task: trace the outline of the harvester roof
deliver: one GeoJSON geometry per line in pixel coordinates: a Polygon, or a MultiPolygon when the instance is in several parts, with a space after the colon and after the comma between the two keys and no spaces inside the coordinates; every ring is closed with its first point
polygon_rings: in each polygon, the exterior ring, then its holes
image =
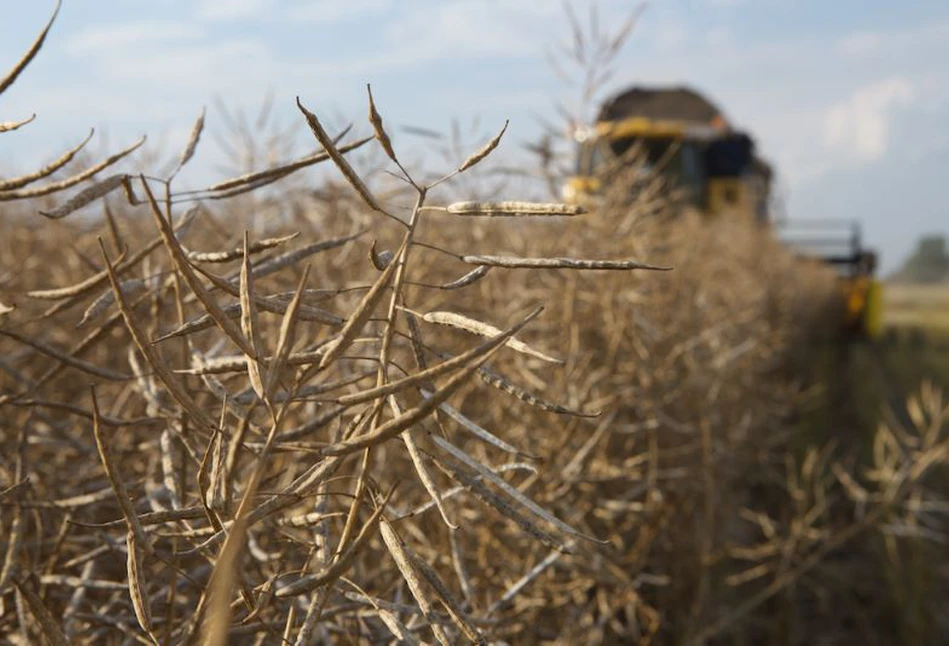
{"type": "Polygon", "coordinates": [[[601,108],[597,121],[615,121],[638,117],[654,120],[696,122],[708,124],[723,117],[722,112],[717,106],[697,92],[687,87],[653,88],[637,86],[620,93],[605,102],[601,108]]]}

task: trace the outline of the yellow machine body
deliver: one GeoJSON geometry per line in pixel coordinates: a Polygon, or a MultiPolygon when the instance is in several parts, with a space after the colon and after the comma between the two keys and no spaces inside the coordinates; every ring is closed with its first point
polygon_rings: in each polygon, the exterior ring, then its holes
{"type": "Polygon", "coordinates": [[[846,302],[845,315],[845,328],[847,332],[857,337],[875,339],[881,335],[883,326],[883,312],[882,308],[883,290],[882,283],[870,275],[859,275],[851,277],[841,277],[840,284],[842,295],[846,302]]]}
{"type": "Polygon", "coordinates": [[[600,176],[603,166],[622,159],[622,151],[637,146],[643,149],[646,167],[657,166],[657,171],[677,188],[686,189],[694,206],[701,212],[712,215],[730,212],[753,214],[759,219],[766,220],[770,185],[770,171],[762,172],[763,162],[752,158],[750,137],[732,130],[719,118],[707,124],[677,120],[632,117],[615,121],[601,121],[578,137],[578,156],[575,175],[568,177],[563,189],[563,199],[571,204],[594,205],[603,187],[600,176]],[[748,150],[740,153],[749,157],[743,168],[725,175],[714,173],[708,162],[710,151],[719,150],[731,143],[744,144],[746,139],[748,150]]]}

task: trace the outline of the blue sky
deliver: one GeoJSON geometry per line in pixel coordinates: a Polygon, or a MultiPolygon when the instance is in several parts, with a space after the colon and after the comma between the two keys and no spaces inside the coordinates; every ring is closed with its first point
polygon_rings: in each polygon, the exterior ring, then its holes
{"type": "MultiPolygon", "coordinates": [[[[209,105],[209,128],[218,127],[212,97],[253,112],[271,89],[283,121],[294,123],[293,97],[299,94],[308,107],[361,120],[365,114],[365,83],[370,82],[386,122],[447,130],[454,116],[467,124],[477,117],[480,127],[470,138],[473,146],[509,117],[512,125],[503,151],[510,155],[539,131],[535,113],[553,118],[552,102],[570,94],[545,61],[544,50],[568,32],[560,3],[548,0],[323,0],[315,3],[298,0],[67,0],[46,47],[29,71],[0,101],[0,121],[38,113],[37,123],[0,141],[0,169],[7,171],[52,158],[94,126],[114,148],[146,132],[153,144],[174,152],[180,146],[201,106],[209,105]]],[[[622,56],[611,89],[635,83],[687,83],[712,96],[735,123],[754,133],[762,153],[776,164],[790,218],[837,217],[862,219],[868,241],[882,250],[885,271],[893,268],[923,233],[949,233],[949,204],[942,188],[949,178],[949,6],[945,0],[834,0],[655,0],[648,4],[622,56]]],[[[53,2],[0,1],[0,68],[12,66],[46,18],[53,2]]],[[[603,24],[617,24],[637,2],[600,1],[603,24]]],[[[201,149],[192,172],[210,168],[215,153],[201,149]]],[[[299,152],[313,145],[301,129],[299,152]]],[[[396,132],[396,144],[419,147],[396,132]]],[[[584,15],[589,3],[573,0],[579,14],[584,15]]]]}

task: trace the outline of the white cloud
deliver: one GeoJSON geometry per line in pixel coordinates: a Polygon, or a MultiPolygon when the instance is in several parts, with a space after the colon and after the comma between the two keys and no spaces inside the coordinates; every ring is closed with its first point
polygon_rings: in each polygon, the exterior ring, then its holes
{"type": "Polygon", "coordinates": [[[864,31],[862,32],[855,32],[845,37],[838,43],[837,48],[840,53],[846,56],[853,57],[861,57],[878,52],[886,45],[886,38],[881,34],[877,32],[864,31]]]}
{"type": "Polygon", "coordinates": [[[332,24],[347,20],[352,20],[371,13],[377,13],[392,6],[394,0],[323,0],[318,3],[305,2],[286,9],[286,17],[295,22],[303,22],[313,24],[332,24]]]}
{"type": "Polygon", "coordinates": [[[166,21],[151,21],[147,22],[133,22],[91,27],[80,32],[65,43],[66,51],[71,54],[102,54],[111,50],[141,45],[143,43],[166,43],[172,41],[197,39],[204,35],[204,30],[198,25],[166,21]]]}
{"type": "Polygon", "coordinates": [[[734,43],[734,39],[732,34],[728,29],[719,27],[714,27],[709,29],[705,34],[705,42],[708,46],[717,48],[722,47],[731,47],[734,43]]]}
{"type": "Polygon", "coordinates": [[[847,99],[831,107],[825,115],[824,124],[825,144],[829,147],[852,155],[859,161],[877,161],[886,154],[889,142],[890,122],[895,111],[910,105],[915,101],[916,92],[912,83],[903,77],[893,77],[858,89],[847,99]]]}
{"type": "Polygon", "coordinates": [[[120,44],[111,49],[99,49],[93,53],[100,77],[119,82],[133,104],[145,95],[156,98],[208,95],[228,88],[241,87],[249,78],[256,83],[265,78],[266,69],[277,67],[266,44],[245,37],[222,40],[198,40],[167,43],[148,42],[120,44]]]}
{"type": "Polygon", "coordinates": [[[658,50],[665,52],[679,50],[683,48],[690,40],[691,36],[689,29],[684,23],[675,21],[666,21],[661,24],[652,31],[653,41],[658,50]]]}
{"type": "Polygon", "coordinates": [[[271,4],[264,0],[202,0],[198,3],[197,14],[198,18],[211,21],[243,20],[259,16],[265,12],[271,4]]]}
{"type": "Polygon", "coordinates": [[[408,12],[390,25],[386,35],[392,45],[411,53],[408,57],[418,62],[465,57],[516,57],[526,55],[539,56],[543,45],[551,41],[548,30],[554,19],[559,21],[561,8],[553,3],[536,3],[512,4],[503,9],[503,20],[499,20],[499,10],[479,0],[457,0],[453,2],[432,3],[424,9],[408,12]]]}

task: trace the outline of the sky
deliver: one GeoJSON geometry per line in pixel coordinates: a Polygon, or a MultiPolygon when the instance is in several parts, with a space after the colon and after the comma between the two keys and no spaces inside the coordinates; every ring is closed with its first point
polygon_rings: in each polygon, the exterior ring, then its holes
{"type": "MultiPolygon", "coordinates": [[[[453,118],[474,128],[465,134],[475,147],[509,118],[512,123],[500,152],[513,159],[542,130],[537,116],[555,120],[554,103],[577,94],[554,73],[544,54],[570,33],[561,3],[549,0],[222,0],[66,0],[43,51],[12,89],[0,98],[0,122],[37,114],[36,123],[0,138],[0,174],[47,161],[95,127],[98,145],[115,149],[147,133],[152,145],[179,150],[201,108],[207,105],[209,129],[223,130],[214,99],[253,114],[272,91],[276,115],[287,124],[300,120],[293,101],[297,94],[311,110],[365,122],[367,82],[387,123],[448,131],[453,118]]],[[[881,252],[883,272],[894,270],[923,234],[949,234],[949,205],[943,189],[949,177],[949,3],[944,0],[654,0],[646,4],[606,90],[617,91],[634,84],[691,85],[721,105],[732,123],[754,135],[761,154],[776,166],[783,207],[789,219],[854,218],[862,221],[866,242],[881,252]]],[[[53,1],[0,0],[0,69],[8,68],[20,57],[52,10],[53,1]]],[[[600,24],[609,29],[619,25],[640,2],[601,0],[600,24]]],[[[209,173],[215,153],[200,150],[188,172],[209,173]]],[[[396,130],[394,144],[415,150],[426,143],[396,130]]],[[[572,1],[578,15],[585,18],[590,2],[572,1]]],[[[300,153],[314,145],[300,130],[300,153]]]]}

